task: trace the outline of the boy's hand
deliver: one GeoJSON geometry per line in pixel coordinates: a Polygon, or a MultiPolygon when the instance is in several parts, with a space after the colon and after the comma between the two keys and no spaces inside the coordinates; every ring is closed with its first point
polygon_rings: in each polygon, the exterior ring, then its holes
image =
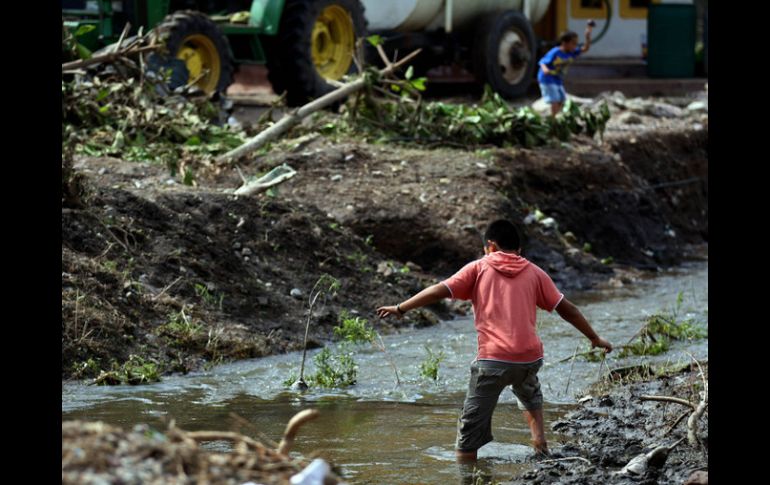
{"type": "Polygon", "coordinates": [[[600,337],[597,337],[591,341],[592,348],[600,347],[605,349],[605,353],[610,353],[612,350],[612,345],[606,340],[600,337]]]}
{"type": "Polygon", "coordinates": [[[391,314],[394,315],[400,319],[403,315],[403,313],[399,312],[396,306],[383,306],[377,309],[377,314],[379,318],[384,318],[391,314]]]}

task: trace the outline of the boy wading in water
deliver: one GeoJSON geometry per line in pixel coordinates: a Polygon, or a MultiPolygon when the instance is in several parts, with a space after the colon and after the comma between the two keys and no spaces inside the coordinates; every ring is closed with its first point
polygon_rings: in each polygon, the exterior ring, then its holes
{"type": "Polygon", "coordinates": [[[485,233],[485,256],[466,265],[450,278],[425,289],[398,305],[381,307],[376,310],[380,319],[392,314],[400,318],[407,311],[437,302],[444,298],[451,298],[472,301],[478,340],[477,356],[472,365],[469,385],[461,416],[458,421],[456,452],[459,462],[476,460],[478,448],[493,440],[491,425],[492,415],[502,390],[510,385],[531,431],[533,446],[537,455],[548,455],[543,420],[543,399],[537,374],[543,363],[543,345],[536,332],[536,309],[556,310],[562,318],[573,325],[591,341],[592,346],[612,350],[611,344],[598,336],[576,306],[566,299],[543,270],[520,255],[521,247],[518,230],[510,221],[499,220],[490,224],[485,233]]]}
{"type": "Polygon", "coordinates": [[[570,65],[576,57],[589,51],[591,43],[591,33],[594,25],[593,21],[589,21],[585,33],[585,43],[582,47],[578,45],[578,35],[570,30],[559,37],[560,45],[551,49],[539,60],[538,81],[542,95],[546,102],[550,103],[552,116],[558,114],[562,109],[566,100],[566,92],[563,85],[563,79],[570,65]]]}

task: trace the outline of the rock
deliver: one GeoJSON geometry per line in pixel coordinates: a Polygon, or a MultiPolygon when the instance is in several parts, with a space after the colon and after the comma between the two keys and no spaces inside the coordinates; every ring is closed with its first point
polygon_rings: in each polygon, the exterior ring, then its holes
{"type": "Polygon", "coordinates": [[[664,103],[652,103],[648,109],[648,113],[653,116],[663,118],[671,118],[680,117],[685,113],[682,109],[672,105],[664,103]]]}
{"type": "Polygon", "coordinates": [[[696,471],[691,474],[683,484],[684,485],[708,485],[708,471],[696,471]]]}
{"type": "Polygon", "coordinates": [[[540,224],[547,228],[553,228],[557,226],[556,220],[550,217],[548,217],[540,221],[540,224]]]}
{"type": "Polygon", "coordinates": [[[248,256],[252,255],[252,253],[251,249],[247,248],[244,248],[241,253],[244,256],[248,256]]]}
{"type": "Polygon", "coordinates": [[[407,261],[405,265],[406,267],[410,269],[410,271],[422,271],[422,267],[411,261],[407,261]]]}
{"type": "Polygon", "coordinates": [[[626,124],[641,124],[642,120],[640,116],[632,112],[626,112],[621,114],[618,118],[619,122],[626,124]]]}
{"type": "Polygon", "coordinates": [[[304,293],[298,288],[293,288],[290,292],[290,296],[296,299],[300,299],[303,297],[304,293]]]}
{"type": "Polygon", "coordinates": [[[386,278],[387,277],[394,273],[394,271],[391,264],[390,264],[386,261],[381,261],[377,266],[377,270],[376,268],[377,273],[383,274],[386,278]]]}
{"type": "Polygon", "coordinates": [[[334,174],[336,175],[332,175],[330,178],[331,181],[339,181],[343,178],[341,174],[334,174]]]}
{"type": "Polygon", "coordinates": [[[690,112],[708,112],[708,105],[706,102],[700,101],[695,101],[691,103],[685,108],[690,112]]]}

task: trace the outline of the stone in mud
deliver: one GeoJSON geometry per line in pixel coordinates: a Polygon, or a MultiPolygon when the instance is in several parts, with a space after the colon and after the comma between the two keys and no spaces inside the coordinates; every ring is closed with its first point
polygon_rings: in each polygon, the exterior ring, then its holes
{"type": "Polygon", "coordinates": [[[290,296],[296,299],[301,299],[303,296],[304,295],[302,291],[298,288],[292,288],[292,290],[290,292],[290,296]]]}
{"type": "Polygon", "coordinates": [[[683,485],[708,485],[708,471],[694,471],[688,478],[683,485]]]}
{"type": "Polygon", "coordinates": [[[624,124],[641,124],[642,120],[640,116],[632,112],[625,112],[618,117],[619,121],[624,124]]]}

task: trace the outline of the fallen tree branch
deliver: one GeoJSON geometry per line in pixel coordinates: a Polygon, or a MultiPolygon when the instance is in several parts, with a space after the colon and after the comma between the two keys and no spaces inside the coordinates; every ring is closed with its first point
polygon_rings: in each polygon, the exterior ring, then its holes
{"type": "Polygon", "coordinates": [[[665,436],[675,429],[678,424],[686,417],[691,413],[687,411],[678,417],[675,421],[664,433],[663,436],[665,436]]]}
{"type": "Polygon", "coordinates": [[[704,387],[704,389],[701,400],[694,412],[690,416],[687,421],[688,431],[688,441],[691,446],[695,446],[700,444],[696,432],[696,424],[705,411],[708,404],[708,382],[705,377],[702,367],[692,354],[688,353],[698,367],[699,371],[704,387]]]}
{"type": "Polygon", "coordinates": [[[316,418],[320,415],[319,411],[315,409],[307,409],[296,414],[288,423],[282,439],[277,449],[278,454],[288,455],[290,449],[294,442],[297,433],[300,427],[305,423],[316,418]]]}
{"type": "Polygon", "coordinates": [[[695,409],[695,405],[688,401],[683,399],[674,397],[666,396],[657,396],[643,395],[639,397],[643,401],[650,401],[671,402],[683,405],[689,407],[694,410],[695,409]]]}
{"type": "Polygon", "coordinates": [[[101,55],[82,60],[74,61],[62,64],[62,71],[85,67],[94,64],[105,62],[111,62],[131,54],[137,54],[157,50],[162,46],[158,45],[150,45],[138,48],[129,47],[122,50],[101,55]]]}
{"type": "MultiPolygon", "coordinates": [[[[287,114],[275,124],[242,145],[222,155],[215,160],[219,163],[233,161],[253,151],[287,131],[304,118],[313,113],[340,100],[361,89],[366,85],[366,78],[363,76],[287,114]]],[[[409,61],[422,51],[418,49],[401,60],[379,71],[379,76],[385,76],[409,61]]],[[[241,193],[246,195],[251,193],[248,187],[243,185],[241,193]]]]}
{"type": "Polygon", "coordinates": [[[564,458],[550,459],[537,462],[539,463],[537,464],[543,463],[547,463],[565,461],[573,461],[577,460],[582,461],[591,465],[591,462],[587,459],[580,457],[566,457],[564,458]]]}

